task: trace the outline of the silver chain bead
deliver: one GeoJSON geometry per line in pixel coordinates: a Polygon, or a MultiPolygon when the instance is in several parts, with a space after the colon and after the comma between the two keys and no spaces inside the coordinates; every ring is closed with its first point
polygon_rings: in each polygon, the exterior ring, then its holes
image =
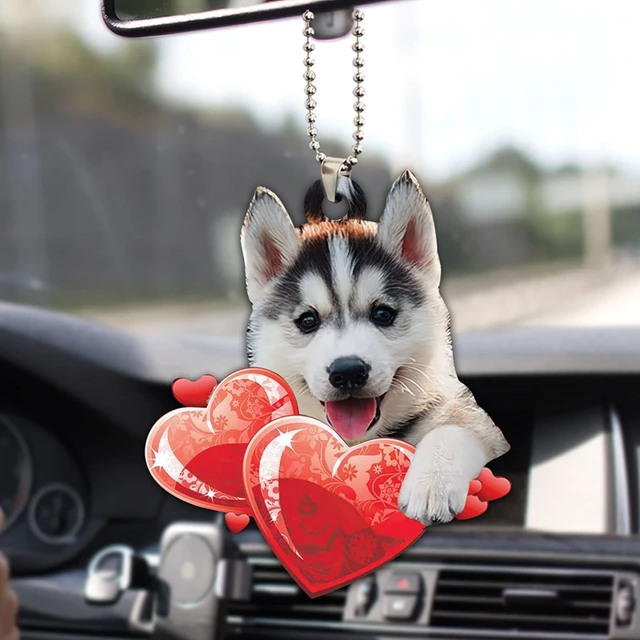
{"type": "MultiPolygon", "coordinates": [[[[343,166],[343,170],[348,173],[358,162],[358,157],[363,151],[361,143],[364,137],[362,130],[364,123],[363,113],[365,109],[363,98],[366,92],[363,87],[364,77],[362,70],[364,63],[363,55],[364,46],[360,39],[364,36],[364,30],[361,25],[364,19],[364,13],[356,9],[352,14],[355,25],[352,31],[355,41],[351,49],[357,54],[352,63],[357,70],[353,78],[355,85],[353,93],[357,100],[353,106],[356,116],[353,121],[356,128],[353,134],[354,144],[352,148],[352,154],[347,157],[343,166]]],[[[314,15],[311,11],[305,11],[302,17],[305,24],[303,34],[306,39],[303,48],[305,55],[304,62],[305,70],[303,77],[306,82],[305,91],[306,98],[305,106],[307,110],[306,121],[308,123],[307,134],[310,140],[309,148],[316,153],[316,160],[321,163],[326,159],[326,154],[320,151],[320,145],[317,139],[316,116],[313,112],[317,105],[313,97],[316,93],[316,88],[313,82],[317,77],[312,68],[316,62],[311,58],[311,53],[316,48],[311,39],[315,32],[311,25],[314,15]]]]}

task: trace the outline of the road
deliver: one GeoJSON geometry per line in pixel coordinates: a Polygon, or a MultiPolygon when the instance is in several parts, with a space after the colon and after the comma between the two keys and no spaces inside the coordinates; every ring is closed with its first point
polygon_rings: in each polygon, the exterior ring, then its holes
{"type": "Polygon", "coordinates": [[[640,274],[634,274],[600,289],[590,291],[569,299],[555,309],[549,309],[518,324],[541,326],[586,327],[619,326],[640,326],[640,274]]]}

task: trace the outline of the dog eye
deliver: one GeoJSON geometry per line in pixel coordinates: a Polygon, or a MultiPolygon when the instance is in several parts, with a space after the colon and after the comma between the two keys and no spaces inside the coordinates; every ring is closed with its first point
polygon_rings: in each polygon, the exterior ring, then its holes
{"type": "Polygon", "coordinates": [[[317,313],[314,311],[307,311],[300,315],[295,321],[295,323],[300,330],[304,333],[310,333],[316,330],[320,324],[320,320],[317,313]]]}
{"type": "Polygon", "coordinates": [[[373,307],[371,314],[371,319],[373,323],[379,326],[390,326],[393,322],[396,316],[396,311],[388,306],[382,305],[378,305],[373,307]]]}

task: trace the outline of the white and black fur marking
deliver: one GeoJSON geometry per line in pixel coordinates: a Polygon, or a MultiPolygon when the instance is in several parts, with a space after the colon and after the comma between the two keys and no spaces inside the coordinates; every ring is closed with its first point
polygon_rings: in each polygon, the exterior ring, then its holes
{"type": "Polygon", "coordinates": [[[369,367],[367,385],[351,394],[355,397],[378,397],[380,414],[360,441],[378,437],[398,437],[418,447],[400,494],[399,505],[405,514],[428,525],[449,521],[464,508],[469,483],[487,462],[508,452],[509,446],[503,435],[456,376],[451,345],[449,313],[439,293],[441,272],[433,217],[429,205],[415,177],[407,171],[394,182],[379,224],[361,219],[352,206],[348,218],[333,222],[318,214],[307,215],[309,222],[296,229],[279,199],[267,189],[257,189],[243,225],[242,242],[248,293],[253,308],[246,336],[250,364],[270,369],[285,377],[297,395],[301,413],[326,421],[324,402],[344,399],[329,382],[328,371],[334,359],[353,356],[364,360],[369,367]],[[383,304],[396,312],[392,325],[380,327],[372,322],[372,307],[383,304]],[[302,333],[295,320],[312,309],[320,323],[312,333],[302,333]]]}

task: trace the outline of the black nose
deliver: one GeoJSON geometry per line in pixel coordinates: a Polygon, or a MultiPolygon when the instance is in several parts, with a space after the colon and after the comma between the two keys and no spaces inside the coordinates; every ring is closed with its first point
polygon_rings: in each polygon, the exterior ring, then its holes
{"type": "Polygon", "coordinates": [[[356,389],[364,387],[367,383],[370,367],[367,363],[360,358],[353,356],[337,358],[330,366],[328,371],[330,384],[339,390],[356,389]]]}

